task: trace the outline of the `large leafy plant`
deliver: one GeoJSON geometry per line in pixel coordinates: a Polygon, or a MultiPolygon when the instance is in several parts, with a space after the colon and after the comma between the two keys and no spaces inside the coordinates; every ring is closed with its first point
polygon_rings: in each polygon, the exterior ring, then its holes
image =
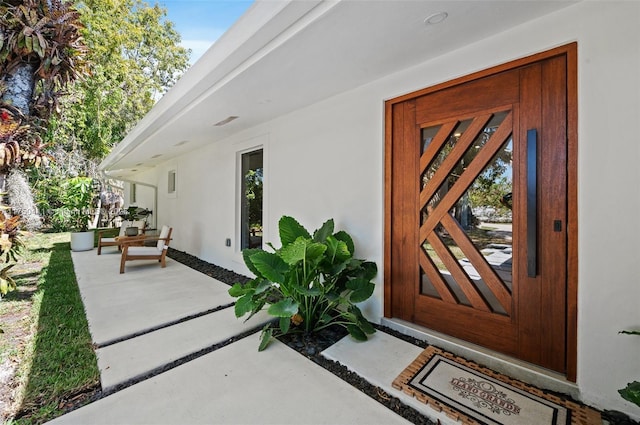
{"type": "MultiPolygon", "coordinates": [[[[237,318],[249,314],[249,318],[268,305],[268,313],[280,319],[275,332],[283,334],[294,331],[310,333],[335,325],[344,326],[351,336],[358,340],[367,340],[367,335],[375,331],[373,327],[364,317],[356,304],[366,300],[372,295],[374,288],[372,280],[377,273],[376,263],[353,258],[355,248],[352,238],[344,231],[334,232],[334,220],[328,220],[312,235],[292,217],[284,216],[279,220],[279,233],[282,247],[278,249],[269,244],[274,252],[269,252],[259,249],[248,249],[243,251],[244,262],[257,277],[245,284],[236,283],[229,291],[230,295],[238,298],[235,308],[237,318]]],[[[268,324],[263,330],[259,350],[265,349],[275,331],[268,324]]]]}
{"type": "Polygon", "coordinates": [[[69,179],[63,183],[62,188],[61,199],[62,207],[57,209],[54,214],[53,219],[56,229],[80,232],[88,231],[89,221],[92,212],[90,211],[95,193],[93,187],[93,180],[88,177],[75,177],[69,179]]]}

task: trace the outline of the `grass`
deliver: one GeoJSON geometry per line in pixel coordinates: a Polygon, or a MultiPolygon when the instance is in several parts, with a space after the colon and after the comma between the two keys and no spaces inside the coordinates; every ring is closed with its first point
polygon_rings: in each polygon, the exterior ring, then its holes
{"type": "Polygon", "coordinates": [[[17,285],[17,289],[7,294],[0,302],[0,326],[4,332],[0,341],[0,362],[13,361],[22,356],[30,335],[31,321],[31,311],[33,303],[33,296],[37,290],[37,285],[44,262],[48,260],[48,251],[35,248],[43,238],[39,235],[34,235],[28,239],[28,245],[21,253],[19,260],[10,273],[17,285]]]}
{"type": "MultiPolygon", "coordinates": [[[[25,345],[19,362],[20,366],[16,377],[21,383],[20,405],[14,423],[19,424],[43,423],[62,414],[66,405],[79,394],[95,388],[99,385],[99,372],[83,305],[78,287],[71,257],[68,234],[39,234],[29,238],[21,263],[38,264],[42,267],[37,279],[37,288],[31,297],[32,305],[29,317],[31,336],[25,345]]],[[[10,301],[11,293],[5,301],[10,301]]]]}

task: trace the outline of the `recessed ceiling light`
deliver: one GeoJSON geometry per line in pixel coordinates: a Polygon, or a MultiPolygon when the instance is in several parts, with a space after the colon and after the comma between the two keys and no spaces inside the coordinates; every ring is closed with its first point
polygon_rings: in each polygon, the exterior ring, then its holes
{"type": "Polygon", "coordinates": [[[442,22],[448,17],[448,13],[446,12],[439,12],[431,15],[424,19],[425,26],[426,25],[434,25],[442,22]]]}
{"type": "Polygon", "coordinates": [[[141,162],[139,163],[137,163],[136,166],[141,166],[144,164],[141,162]]]}
{"type": "Polygon", "coordinates": [[[155,155],[154,155],[150,158],[157,158],[163,155],[161,154],[157,154],[155,155]]]}
{"type": "Polygon", "coordinates": [[[174,145],[175,146],[181,146],[186,144],[189,143],[189,140],[183,140],[179,142],[174,145]]]}
{"type": "Polygon", "coordinates": [[[139,170],[135,169],[131,169],[132,172],[136,172],[139,170]]]}
{"type": "Polygon", "coordinates": [[[214,124],[214,126],[222,126],[227,124],[238,118],[238,116],[230,116],[214,124]]]}

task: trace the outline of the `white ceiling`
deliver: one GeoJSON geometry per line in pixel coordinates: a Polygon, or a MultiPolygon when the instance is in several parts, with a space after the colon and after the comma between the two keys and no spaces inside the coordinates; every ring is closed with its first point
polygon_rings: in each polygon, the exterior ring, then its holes
{"type": "Polygon", "coordinates": [[[374,0],[298,1],[258,1],[236,23],[182,78],[154,107],[101,164],[101,168],[113,176],[124,176],[152,167],[186,151],[220,140],[230,135],[342,92],[365,84],[575,3],[571,1],[514,0],[510,1],[426,1],[374,0]],[[425,25],[424,18],[441,11],[448,12],[448,19],[437,25],[425,25]],[[239,118],[220,128],[213,125],[231,115],[239,118]]]}

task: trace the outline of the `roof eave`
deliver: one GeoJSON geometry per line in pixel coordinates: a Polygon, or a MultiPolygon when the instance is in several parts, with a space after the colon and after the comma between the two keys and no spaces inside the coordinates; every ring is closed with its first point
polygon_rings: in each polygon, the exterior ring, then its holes
{"type": "Polygon", "coordinates": [[[304,15],[321,3],[336,4],[336,1],[327,2],[322,0],[301,2],[294,0],[279,0],[277,1],[256,1],[205,53],[153,107],[136,125],[99,165],[99,169],[108,174],[116,173],[118,161],[147,140],[147,135],[163,125],[168,117],[225,77],[234,69],[247,61],[276,36],[292,25],[304,15]]]}

